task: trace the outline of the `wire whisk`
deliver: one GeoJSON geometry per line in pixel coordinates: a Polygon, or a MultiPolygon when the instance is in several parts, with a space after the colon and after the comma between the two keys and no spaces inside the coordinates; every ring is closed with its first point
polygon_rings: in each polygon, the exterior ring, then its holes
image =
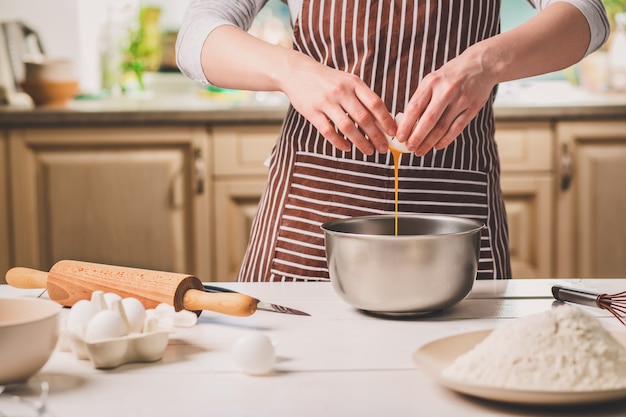
{"type": "Polygon", "coordinates": [[[625,317],[626,315],[626,291],[613,294],[596,293],[584,290],[568,288],[557,285],[552,287],[552,293],[555,299],[564,302],[570,302],[583,305],[600,308],[608,311],[620,321],[624,325],[626,325],[625,317]]]}

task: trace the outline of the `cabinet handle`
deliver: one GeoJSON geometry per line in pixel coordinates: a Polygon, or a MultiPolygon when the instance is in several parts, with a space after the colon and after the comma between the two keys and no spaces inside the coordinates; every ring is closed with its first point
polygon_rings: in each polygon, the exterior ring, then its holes
{"type": "Polygon", "coordinates": [[[567,144],[563,144],[562,149],[560,160],[561,169],[561,190],[565,191],[570,187],[572,179],[572,157],[567,144]]]}
{"type": "Polygon", "coordinates": [[[194,157],[195,179],[195,194],[203,194],[205,189],[205,180],[206,168],[204,160],[202,156],[201,150],[196,148],[194,151],[194,157]]]}

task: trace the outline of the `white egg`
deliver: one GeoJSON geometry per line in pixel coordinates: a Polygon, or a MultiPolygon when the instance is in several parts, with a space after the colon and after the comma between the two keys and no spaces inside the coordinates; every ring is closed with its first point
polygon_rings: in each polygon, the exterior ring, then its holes
{"type": "Polygon", "coordinates": [[[122,304],[126,317],[128,321],[130,333],[131,332],[141,333],[142,331],[147,317],[146,310],[142,303],[138,299],[131,297],[122,299],[122,304]]]}
{"type": "Polygon", "coordinates": [[[79,300],[70,309],[67,316],[66,326],[69,333],[82,338],[85,330],[90,320],[97,314],[99,310],[95,304],[88,300],[79,300]]]}
{"type": "Polygon", "coordinates": [[[261,375],[269,373],[273,369],[275,362],[275,351],[274,346],[270,338],[264,332],[256,331],[238,339],[234,344],[232,353],[235,362],[243,372],[253,375],[261,375]]]}
{"type": "Polygon", "coordinates": [[[117,311],[109,310],[101,310],[90,320],[86,328],[84,338],[86,342],[90,343],[100,341],[105,339],[121,337],[126,335],[127,333],[126,325],[123,319],[117,311]]]}
{"type": "MultiPolygon", "coordinates": [[[[406,143],[403,143],[397,140],[397,138],[388,136],[387,138],[389,143],[389,146],[394,149],[400,152],[404,153],[408,153],[410,152],[406,146],[406,143]]],[[[404,116],[405,115],[401,112],[396,114],[395,119],[396,123],[398,124],[403,120],[404,116]]]]}

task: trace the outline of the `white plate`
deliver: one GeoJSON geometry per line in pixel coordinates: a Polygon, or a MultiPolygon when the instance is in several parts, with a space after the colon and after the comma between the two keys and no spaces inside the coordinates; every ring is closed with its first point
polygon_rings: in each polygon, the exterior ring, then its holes
{"type": "MultiPolygon", "coordinates": [[[[460,334],[436,340],[421,347],[413,354],[413,359],[418,368],[431,375],[442,385],[457,392],[479,398],[501,402],[534,405],[565,405],[598,403],[626,398],[626,389],[587,391],[538,391],[501,388],[463,383],[446,378],[442,376],[442,371],[458,357],[468,351],[489,334],[492,330],[485,330],[460,334]]],[[[626,345],[626,333],[613,333],[611,334],[623,344],[626,345]]]]}

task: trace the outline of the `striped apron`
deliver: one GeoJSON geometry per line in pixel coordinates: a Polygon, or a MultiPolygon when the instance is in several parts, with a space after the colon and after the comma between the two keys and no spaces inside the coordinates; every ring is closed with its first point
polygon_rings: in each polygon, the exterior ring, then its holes
{"type": "MultiPolygon", "coordinates": [[[[321,224],[333,219],[376,214],[395,213],[394,176],[392,153],[365,155],[353,146],[350,152],[339,151],[324,139],[308,120],[290,107],[271,157],[268,182],[253,223],[249,244],[238,279],[242,281],[320,281],[329,280],[321,224]]],[[[401,112],[423,77],[456,56],[473,43],[494,35],[499,31],[499,0],[304,0],[301,13],[294,27],[294,48],[331,67],[357,75],[383,99],[392,115],[401,112]]],[[[482,234],[478,279],[510,278],[510,268],[506,217],[499,181],[499,164],[494,136],[493,100],[495,89],[490,100],[453,143],[441,151],[433,150],[422,157],[406,153],[401,158],[399,172],[399,213],[432,213],[461,216],[481,221],[488,226],[482,234]]]]}

